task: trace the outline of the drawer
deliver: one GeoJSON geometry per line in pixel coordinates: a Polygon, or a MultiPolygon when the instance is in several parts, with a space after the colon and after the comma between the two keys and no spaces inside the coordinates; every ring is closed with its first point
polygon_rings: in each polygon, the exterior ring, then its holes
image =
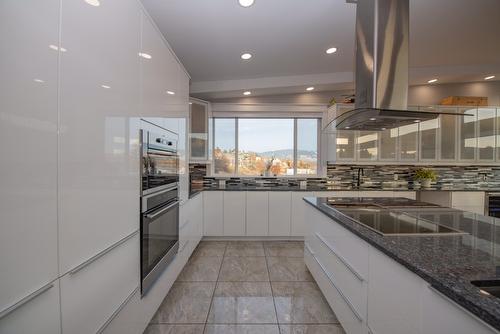
{"type": "Polygon", "coordinates": [[[315,236],[317,240],[314,244],[316,245],[314,251],[318,259],[324,266],[327,271],[332,274],[333,277],[337,286],[351,302],[358,312],[363,318],[366,318],[367,300],[367,277],[362,275],[356,271],[344,257],[340,255],[336,249],[329,244],[320,233],[316,233],[315,236]]]}
{"type": "Polygon", "coordinates": [[[311,213],[312,223],[311,234],[318,240],[311,245],[315,251],[319,251],[316,247],[320,242],[316,235],[321,235],[321,240],[329,246],[338,256],[342,258],[347,265],[363,278],[368,278],[368,272],[369,245],[364,241],[356,236],[351,232],[343,227],[334,220],[320,212],[316,208],[311,209],[316,211],[311,213]]]}
{"type": "Polygon", "coordinates": [[[367,333],[365,319],[354,307],[351,302],[335,284],[334,284],[330,274],[318,258],[311,251],[306,243],[305,252],[305,262],[308,268],[326,299],[332,309],[336,315],[342,326],[347,334],[354,334],[367,333]]]}
{"type": "Polygon", "coordinates": [[[99,331],[122,304],[139,285],[140,270],[139,257],[139,232],[132,236],[100,256],[86,266],[71,271],[61,278],[61,297],[62,329],[63,333],[82,334],[95,333],[99,331]]]}

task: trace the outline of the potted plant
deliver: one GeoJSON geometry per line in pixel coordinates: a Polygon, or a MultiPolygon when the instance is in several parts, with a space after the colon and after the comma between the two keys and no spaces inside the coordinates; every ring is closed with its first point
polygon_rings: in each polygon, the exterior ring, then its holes
{"type": "Polygon", "coordinates": [[[414,176],[414,180],[419,180],[422,186],[426,188],[430,187],[432,181],[436,181],[437,179],[437,175],[435,171],[431,169],[422,168],[417,170],[416,169],[414,176]]]}

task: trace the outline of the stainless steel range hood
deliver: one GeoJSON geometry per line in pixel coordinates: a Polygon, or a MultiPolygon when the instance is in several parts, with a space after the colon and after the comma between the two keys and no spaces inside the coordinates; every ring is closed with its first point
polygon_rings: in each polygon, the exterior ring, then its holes
{"type": "Polygon", "coordinates": [[[331,124],[338,130],[359,130],[380,131],[427,120],[437,118],[441,113],[421,111],[407,111],[409,46],[409,0],[357,0],[356,23],[355,102],[354,109],[336,117],[331,124]]]}

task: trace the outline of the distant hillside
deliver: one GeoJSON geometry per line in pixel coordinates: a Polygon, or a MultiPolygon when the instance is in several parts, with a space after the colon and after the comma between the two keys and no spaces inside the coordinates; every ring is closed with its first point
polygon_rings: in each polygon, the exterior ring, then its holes
{"type": "MultiPolygon", "coordinates": [[[[265,157],[273,157],[281,159],[284,158],[288,157],[293,156],[293,150],[291,149],[285,149],[281,150],[279,150],[263,152],[256,153],[259,155],[265,157]]],[[[298,156],[305,156],[313,158],[317,158],[317,153],[314,151],[302,150],[298,150],[298,156]]]]}

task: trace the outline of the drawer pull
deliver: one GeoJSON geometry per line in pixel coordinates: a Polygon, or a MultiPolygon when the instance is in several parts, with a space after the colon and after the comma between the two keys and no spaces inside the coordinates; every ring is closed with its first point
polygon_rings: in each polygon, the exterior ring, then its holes
{"type": "Polygon", "coordinates": [[[305,244],[304,242],[305,246],[310,254],[314,256],[315,254],[311,249],[309,245],[307,245],[309,244],[305,242],[305,244]]]}
{"type": "Polygon", "coordinates": [[[95,334],[101,334],[120,312],[132,298],[136,292],[137,293],[139,291],[139,287],[138,287],[134,289],[113,313],[98,330],[95,334]]]}
{"type": "Polygon", "coordinates": [[[12,305],[8,307],[0,312],[0,319],[1,319],[32,300],[54,287],[54,283],[50,283],[46,285],[28,295],[12,305]]]}
{"type": "Polygon", "coordinates": [[[114,244],[103,250],[85,261],[68,272],[71,276],[77,273],[89,265],[115,248],[124,243],[139,233],[139,230],[136,230],[136,231],[125,237],[120,240],[114,244]]]}
{"type": "MultiPolygon", "coordinates": [[[[316,262],[320,267],[324,273],[327,277],[331,284],[339,294],[351,310],[352,312],[359,322],[363,322],[363,318],[361,316],[357,311],[348,298],[344,294],[336,285],[333,280],[332,275],[323,265],[312,252],[311,254],[312,256],[316,262]]],[[[308,250],[309,252],[309,247],[308,250]]]]}
{"type": "Polygon", "coordinates": [[[342,256],[327,242],[325,238],[318,233],[315,233],[316,237],[324,244],[333,255],[339,259],[339,261],[343,263],[347,268],[358,280],[362,282],[366,280],[350,265],[346,259],[342,256]]]}

